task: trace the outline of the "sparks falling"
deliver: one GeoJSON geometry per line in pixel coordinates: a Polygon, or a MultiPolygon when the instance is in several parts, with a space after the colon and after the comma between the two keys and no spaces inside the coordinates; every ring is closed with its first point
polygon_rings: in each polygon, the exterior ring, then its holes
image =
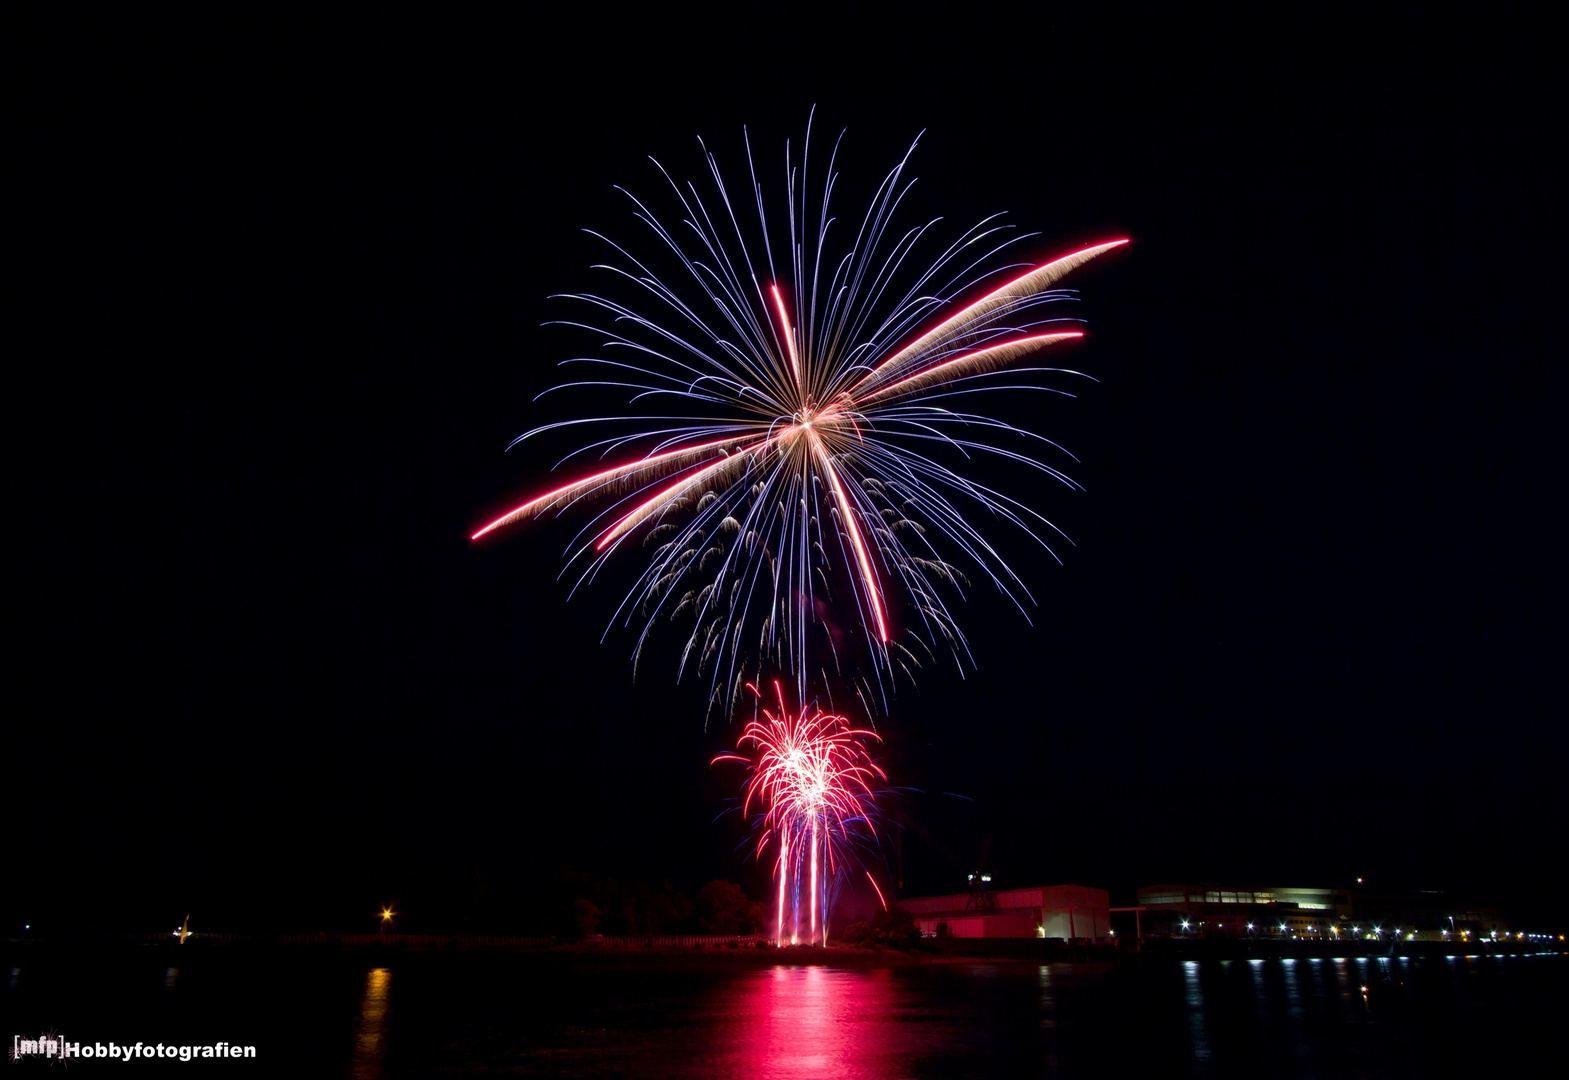
{"type": "Polygon", "coordinates": [[[599,334],[597,354],[566,361],[593,367],[597,377],[554,387],[624,395],[629,409],[542,424],[513,443],[549,433],[593,432],[558,464],[589,456],[616,461],[527,500],[473,532],[476,541],[507,527],[595,500],[602,504],[568,550],[587,581],[616,553],[639,541],[653,556],[617,610],[616,622],[641,623],[634,659],[661,621],[685,623],[678,673],[696,670],[710,679],[710,708],[733,707],[765,663],[796,674],[800,699],[810,672],[863,679],[863,697],[884,702],[895,671],[909,675],[939,648],[973,663],[949,606],[971,583],[951,560],[957,554],[1024,611],[1029,592],[975,522],[1009,521],[1050,551],[1051,523],[1034,509],[969,475],[976,458],[988,456],[1029,466],[1072,488],[1077,484],[1030,449],[1061,451],[1049,439],[979,411],[972,404],[999,390],[1059,390],[1039,378],[1074,372],[1021,364],[1084,333],[1059,310],[1072,295],[1055,287],[1070,271],[1128,241],[1111,239],[1041,263],[1013,261],[1026,237],[1012,235],[996,216],[983,220],[923,261],[939,221],[895,232],[891,223],[914,178],[905,175],[914,146],[880,184],[856,230],[841,244],[829,208],[836,181],[837,143],[816,189],[809,186],[810,132],[798,163],[786,146],[783,223],[770,219],[748,142],[745,198],[734,199],[713,154],[704,152],[711,185],[679,184],[661,167],[682,224],[669,229],[646,203],[628,195],[654,243],[644,256],[609,240],[616,294],[566,296],[594,318],[567,324],[599,334]],[[851,655],[871,663],[847,672],[851,655]]]}
{"type": "Polygon", "coordinates": [[[773,847],[777,896],[776,946],[789,942],[827,945],[831,902],[844,863],[858,840],[875,836],[874,812],[876,792],[887,776],[869,755],[866,743],[879,737],[873,732],[854,728],[846,718],[809,707],[791,714],[780,682],[773,682],[777,711],[761,708],[762,719],[749,722],[737,743],[738,753],[719,755],[713,762],[736,761],[749,767],[742,808],[743,817],[756,811],[760,820],[756,853],[760,859],[773,847]]]}

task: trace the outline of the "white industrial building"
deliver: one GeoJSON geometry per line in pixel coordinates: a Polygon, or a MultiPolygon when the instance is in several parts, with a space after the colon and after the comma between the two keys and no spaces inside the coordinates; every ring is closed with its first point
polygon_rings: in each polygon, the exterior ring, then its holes
{"type": "Polygon", "coordinates": [[[1110,940],[1109,894],[1104,890],[1070,884],[906,899],[900,901],[901,906],[910,912],[923,936],[966,938],[1058,938],[1068,941],[1092,941],[1110,940]]]}

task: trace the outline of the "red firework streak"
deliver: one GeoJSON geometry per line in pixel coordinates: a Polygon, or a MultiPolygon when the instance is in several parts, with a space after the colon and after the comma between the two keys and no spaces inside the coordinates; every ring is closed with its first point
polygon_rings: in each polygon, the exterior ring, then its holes
{"type": "Polygon", "coordinates": [[[866,751],[866,739],[879,739],[875,732],[854,728],[845,717],[810,708],[793,714],[787,708],[779,680],[773,681],[779,712],[762,709],[763,719],[748,723],[736,747],[751,754],[720,754],[713,762],[738,761],[750,766],[742,813],[748,815],[754,804],[763,812],[757,852],[759,856],[777,838],[778,909],[775,944],[783,945],[786,907],[792,907],[791,944],[799,942],[801,927],[799,895],[803,862],[808,875],[808,942],[826,945],[828,932],[827,885],[838,868],[836,850],[851,838],[850,830],[858,821],[874,832],[871,815],[875,803],[874,782],[888,779],[866,751]],[[789,888],[793,872],[795,889],[789,888]]]}
{"type": "Polygon", "coordinates": [[[902,408],[966,379],[1002,369],[1055,343],[1083,337],[1081,330],[1012,334],[969,350],[953,348],[1013,306],[1043,294],[1063,276],[1094,257],[1129,242],[1121,238],[1088,247],[1034,268],[968,304],[877,362],[822,370],[797,348],[799,333],[777,284],[768,286],[783,356],[768,357],[779,377],[748,401],[772,401],[753,416],[737,416],[729,426],[735,433],[724,438],[688,442],[676,435],[677,446],[588,475],[528,500],[473,532],[476,541],[504,527],[563,509],[584,499],[649,492],[635,507],[598,526],[591,545],[596,553],[608,554],[639,526],[689,496],[756,480],[755,467],[771,456],[777,468],[812,472],[824,480],[855,567],[860,613],[876,641],[884,646],[891,640],[877,547],[870,532],[882,523],[852,495],[857,482],[846,471],[855,444],[868,441],[866,425],[888,409],[902,408]]]}

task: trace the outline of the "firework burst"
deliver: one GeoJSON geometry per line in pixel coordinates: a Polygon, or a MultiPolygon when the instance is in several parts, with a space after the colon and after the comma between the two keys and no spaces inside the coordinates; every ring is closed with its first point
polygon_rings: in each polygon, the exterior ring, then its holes
{"type": "Polygon", "coordinates": [[[908,675],[939,650],[973,663],[950,607],[971,585],[953,558],[975,568],[1023,611],[1029,592],[976,522],[1008,521],[1050,551],[1051,522],[1023,502],[984,484],[968,468],[985,456],[1024,464],[1072,488],[1075,482],[1036,454],[1056,444],[977,409],[987,393],[1024,388],[1060,391],[1041,380],[1064,369],[1022,365],[1049,347],[1083,336],[1075,320],[1060,313],[1064,275],[1126,240],[1104,242],[1040,264],[1013,258],[1023,242],[994,215],[939,247],[937,220],[897,230],[892,223],[910,185],[910,150],[881,183],[855,229],[845,229],[830,213],[839,149],[837,142],[817,185],[809,183],[810,129],[798,163],[786,146],[783,214],[770,219],[748,141],[746,187],[732,189],[706,147],[707,184],[679,184],[660,166],[680,223],[672,229],[643,200],[627,195],[652,242],[645,256],[607,239],[612,294],[571,294],[586,318],[565,323],[598,334],[597,352],[565,363],[589,365],[597,376],[556,386],[618,395],[624,404],[610,412],[543,424],[518,438],[588,432],[557,466],[596,456],[602,465],[521,504],[475,531],[473,539],[595,500],[599,508],[568,549],[582,585],[619,551],[639,543],[652,554],[611,622],[639,623],[634,662],[660,622],[684,624],[677,676],[693,669],[708,678],[710,708],[733,707],[766,664],[796,673],[798,698],[805,699],[809,671],[851,678],[885,709],[896,670],[908,675]]]}
{"type": "Polygon", "coordinates": [[[759,816],[757,854],[760,859],[772,844],[776,849],[775,871],[778,898],[775,944],[784,944],[787,911],[790,915],[790,940],[793,945],[801,940],[804,884],[807,942],[827,943],[830,905],[839,874],[858,841],[876,837],[873,815],[877,788],[888,778],[867,752],[867,742],[879,738],[874,732],[854,728],[846,718],[809,707],[792,714],[787,707],[782,687],[776,679],[773,684],[778,712],[761,708],[762,719],[749,722],[737,743],[739,753],[718,755],[713,762],[736,761],[749,766],[741,814],[748,816],[755,808],[759,816]]]}

